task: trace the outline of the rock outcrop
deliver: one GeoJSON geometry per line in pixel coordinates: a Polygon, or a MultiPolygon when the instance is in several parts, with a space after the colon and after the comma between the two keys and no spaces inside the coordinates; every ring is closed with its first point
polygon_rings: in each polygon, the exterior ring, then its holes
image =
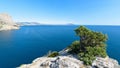
{"type": "Polygon", "coordinates": [[[92,68],[120,68],[120,66],[117,61],[111,58],[107,57],[106,58],[96,57],[96,61],[95,59],[92,64],[92,68]]]}
{"type": "Polygon", "coordinates": [[[15,29],[19,29],[18,25],[13,21],[11,16],[5,13],[1,13],[0,16],[0,31],[3,30],[8,30],[15,29]]]}
{"type": "Polygon", "coordinates": [[[82,68],[83,67],[83,63],[80,61],[76,59],[65,56],[61,56],[53,58],[43,57],[39,58],[35,60],[34,60],[32,64],[24,65],[23,65],[19,68],[82,68]]]}
{"type": "Polygon", "coordinates": [[[17,68],[120,68],[120,66],[119,66],[117,61],[112,59],[108,57],[105,58],[97,57],[95,61],[94,59],[94,63],[93,61],[92,66],[87,66],[83,64],[83,62],[75,58],[67,56],[60,56],[52,58],[44,57],[38,58],[34,60],[31,64],[26,64],[22,65],[19,67],[17,68]]]}
{"type": "Polygon", "coordinates": [[[72,55],[68,53],[67,54],[67,50],[63,50],[58,53],[61,55],[53,58],[47,57],[41,57],[36,59],[30,64],[24,64],[17,68],[120,68],[120,66],[117,61],[108,57],[105,58],[97,57],[96,58],[93,62],[91,66],[87,66],[83,64],[83,62],[79,60],[76,56],[77,55],[72,55]]]}

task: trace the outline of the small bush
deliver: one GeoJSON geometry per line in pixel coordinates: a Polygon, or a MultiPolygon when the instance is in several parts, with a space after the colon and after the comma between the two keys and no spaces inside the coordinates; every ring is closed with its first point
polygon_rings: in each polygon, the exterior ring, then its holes
{"type": "Polygon", "coordinates": [[[56,51],[54,51],[50,53],[49,51],[48,57],[55,57],[59,55],[60,54],[56,51]]]}

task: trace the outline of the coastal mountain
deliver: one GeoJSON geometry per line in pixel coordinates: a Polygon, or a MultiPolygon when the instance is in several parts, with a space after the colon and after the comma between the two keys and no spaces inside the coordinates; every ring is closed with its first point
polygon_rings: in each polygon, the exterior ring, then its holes
{"type": "Polygon", "coordinates": [[[77,25],[73,23],[72,23],[68,23],[65,25],[77,25]]]}
{"type": "Polygon", "coordinates": [[[5,13],[1,13],[0,16],[0,31],[3,30],[8,30],[15,29],[19,29],[18,25],[13,21],[11,16],[10,15],[5,13]]]}

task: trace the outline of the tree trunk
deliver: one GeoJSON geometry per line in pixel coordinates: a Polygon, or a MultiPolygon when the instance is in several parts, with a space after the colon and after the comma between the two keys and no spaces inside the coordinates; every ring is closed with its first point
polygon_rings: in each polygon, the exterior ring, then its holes
{"type": "Polygon", "coordinates": [[[85,48],[83,43],[82,42],[83,38],[81,36],[80,38],[80,51],[85,51],[85,48]]]}

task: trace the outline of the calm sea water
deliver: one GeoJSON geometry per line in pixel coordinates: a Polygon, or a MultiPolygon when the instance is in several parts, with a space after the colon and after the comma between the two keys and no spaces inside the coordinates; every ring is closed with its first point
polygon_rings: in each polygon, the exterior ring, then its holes
{"type": "MultiPolygon", "coordinates": [[[[42,26],[26,26],[20,27],[22,28],[18,30],[6,31],[1,31],[0,34],[0,68],[14,68],[21,65],[22,64],[31,63],[35,58],[40,57],[44,55],[50,50],[54,51],[58,51],[61,50],[69,45],[75,40],[79,39],[75,34],[74,29],[78,27],[78,26],[46,26],[48,25],[44,26],[40,25],[42,26]]],[[[107,43],[108,44],[107,49],[108,55],[113,58],[118,60],[120,63],[120,26],[86,26],[89,28],[93,30],[102,32],[109,35],[109,39],[107,43]]]]}

